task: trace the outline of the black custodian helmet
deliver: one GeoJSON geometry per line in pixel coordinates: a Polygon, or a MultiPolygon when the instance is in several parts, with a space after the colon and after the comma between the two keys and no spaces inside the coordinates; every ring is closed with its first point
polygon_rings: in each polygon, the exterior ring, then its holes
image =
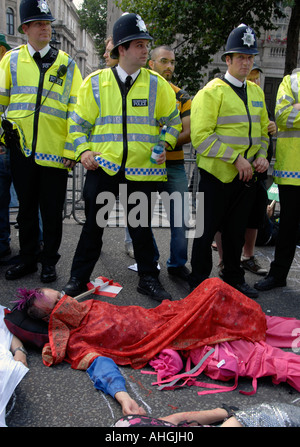
{"type": "Polygon", "coordinates": [[[20,6],[19,10],[20,14],[20,19],[21,23],[19,27],[18,26],[18,31],[23,34],[22,25],[34,21],[51,21],[51,22],[55,20],[52,15],[49,7],[46,0],[22,0],[20,6]]]}
{"type": "Polygon", "coordinates": [[[138,39],[153,40],[153,38],[149,35],[145,24],[141,17],[137,14],[133,13],[124,13],[115,23],[113,29],[113,37],[114,47],[111,51],[111,58],[118,58],[118,52],[117,47],[123,43],[138,39]]]}
{"type": "Polygon", "coordinates": [[[252,28],[244,24],[241,24],[231,32],[227,40],[225,51],[222,56],[222,60],[225,61],[226,54],[239,53],[254,55],[258,54],[257,43],[256,36],[252,28]]]}

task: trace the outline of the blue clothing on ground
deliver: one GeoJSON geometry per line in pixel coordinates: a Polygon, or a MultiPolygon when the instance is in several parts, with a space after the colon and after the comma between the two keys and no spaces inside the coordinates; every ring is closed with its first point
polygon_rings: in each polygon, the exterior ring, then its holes
{"type": "Polygon", "coordinates": [[[105,357],[100,356],[95,359],[91,365],[87,370],[88,375],[94,384],[95,388],[102,391],[106,394],[112,395],[113,399],[117,392],[123,391],[127,392],[125,384],[125,380],[116,364],[112,359],[105,357]]]}

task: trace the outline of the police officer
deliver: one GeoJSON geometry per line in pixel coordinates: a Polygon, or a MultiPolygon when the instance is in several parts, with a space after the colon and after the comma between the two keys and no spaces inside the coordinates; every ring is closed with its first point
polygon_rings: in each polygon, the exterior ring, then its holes
{"type": "Polygon", "coordinates": [[[17,48],[5,55],[1,62],[1,71],[5,75],[1,77],[0,100],[3,114],[2,125],[7,129],[3,139],[9,140],[12,129],[18,133],[19,141],[15,141],[15,147],[11,147],[11,168],[13,180],[19,201],[18,223],[19,227],[20,262],[8,269],[5,276],[7,280],[13,280],[37,271],[37,261],[42,262],[41,281],[46,283],[56,280],[56,271],[55,266],[60,256],[58,252],[62,236],[62,213],[66,190],[68,171],[74,164],[74,153],[71,146],[65,146],[67,134],[67,116],[75,105],[77,92],[82,80],[78,67],[69,55],[50,46],[51,34],[51,24],[54,20],[46,0],[22,0],[20,7],[21,24],[18,31],[27,35],[28,43],[17,48]],[[41,214],[43,229],[43,250],[40,254],[39,227],[39,209],[41,214]]]}
{"type": "Polygon", "coordinates": [[[151,53],[151,58],[149,61],[149,67],[153,70],[157,72],[169,82],[176,95],[177,107],[179,111],[182,124],[182,130],[179,136],[176,147],[174,151],[167,152],[166,164],[168,181],[161,184],[159,192],[165,191],[170,195],[175,193],[179,196],[178,205],[171,201],[169,218],[171,231],[170,256],[167,262],[168,274],[187,280],[190,273],[186,265],[188,254],[188,241],[187,234],[188,228],[187,224],[189,216],[188,191],[188,183],[184,163],[184,156],[183,145],[190,143],[190,119],[191,99],[188,93],[171,82],[175,67],[175,51],[170,47],[164,45],[155,48],[151,53]],[[182,222],[179,226],[177,222],[182,222]]]}
{"type": "Polygon", "coordinates": [[[204,193],[204,231],[202,236],[194,239],[192,250],[190,284],[192,289],[209,276],[212,268],[211,244],[217,231],[222,230],[223,261],[224,265],[223,276],[224,280],[249,297],[254,298],[258,296],[258,292],[244,281],[244,270],[239,266],[249,212],[255,198],[256,184],[256,173],[265,172],[268,167],[267,155],[268,141],[268,125],[269,121],[263,91],[256,85],[245,80],[253,65],[254,55],[258,53],[255,33],[251,28],[243,24],[233,30],[228,38],[223,58],[227,65],[227,71],[222,79],[217,78],[211,81],[197,93],[192,103],[191,114],[191,141],[197,152],[197,162],[201,176],[199,191],[204,193]]]}
{"type": "Polygon", "coordinates": [[[174,148],[181,128],[181,124],[176,105],[175,94],[165,79],[143,67],[147,63],[148,50],[147,46],[152,37],[148,34],[145,24],[139,15],[126,13],[117,20],[113,29],[114,47],[110,54],[119,60],[117,67],[103,69],[92,74],[86,78],[78,93],[78,102],[70,121],[70,135],[76,151],[76,157],[87,170],[84,192],[86,218],[72,264],[70,279],[64,290],[68,295],[74,296],[85,290],[91,274],[100,255],[105,221],[97,219],[104,207],[97,198],[99,193],[107,192],[107,196],[102,199],[104,203],[112,192],[115,196],[126,186],[125,202],[127,209],[128,227],[133,243],[135,258],[137,262],[139,278],[138,291],[160,301],[166,298],[171,298],[159,282],[155,248],[151,227],[151,193],[157,191],[157,182],[166,180],[165,149],[155,164],[150,161],[151,149],[159,139],[159,124],[167,124],[166,143],[168,149],[174,148]],[[137,192],[142,193],[146,199],[140,212],[141,221],[133,222],[131,212],[138,203],[129,201],[137,192]]]}
{"type": "Polygon", "coordinates": [[[278,136],[276,146],[276,158],[273,175],[275,184],[278,184],[280,203],[280,214],[279,231],[275,249],[275,257],[271,264],[269,272],[266,278],[256,283],[254,287],[261,291],[266,291],[274,288],[286,286],[287,277],[294,258],[297,243],[299,239],[300,217],[300,115],[300,68],[293,70],[292,74],[284,77],[278,89],[275,111],[275,116],[278,129],[278,136]]]}
{"type": "MultiPolygon", "coordinates": [[[[114,47],[113,40],[113,36],[109,36],[105,41],[105,45],[106,45],[104,54],[103,54],[105,61],[106,67],[112,67],[118,64],[118,59],[110,57],[111,52],[114,47]]],[[[125,228],[125,253],[132,258],[134,258],[134,252],[132,242],[127,226],[125,228]]]]}

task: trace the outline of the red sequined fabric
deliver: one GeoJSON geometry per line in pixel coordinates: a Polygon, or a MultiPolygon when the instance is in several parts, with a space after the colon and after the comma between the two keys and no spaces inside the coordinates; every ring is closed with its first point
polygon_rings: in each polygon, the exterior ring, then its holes
{"type": "Polygon", "coordinates": [[[148,309],[138,306],[120,306],[96,300],[90,300],[79,302],[65,295],[56,306],[52,313],[49,324],[49,343],[43,348],[43,363],[48,366],[59,363],[65,360],[71,364],[72,368],[85,370],[97,356],[105,356],[111,358],[119,365],[130,365],[136,369],[143,367],[162,349],[169,348],[176,350],[189,350],[210,344],[239,339],[254,341],[264,340],[266,331],[266,318],[259,305],[218,278],[211,278],[200,284],[192,293],[182,300],[174,301],[164,300],[157,308],[148,309]]]}

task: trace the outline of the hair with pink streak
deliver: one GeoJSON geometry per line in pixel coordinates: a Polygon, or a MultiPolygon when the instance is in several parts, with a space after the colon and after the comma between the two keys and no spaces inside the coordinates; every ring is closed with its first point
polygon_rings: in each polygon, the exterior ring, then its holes
{"type": "Polygon", "coordinates": [[[17,291],[16,299],[17,298],[14,302],[18,310],[25,310],[28,316],[34,319],[44,319],[49,316],[49,313],[45,311],[45,307],[53,304],[51,300],[44,292],[42,288],[31,289],[21,288],[17,291]]]}
{"type": "Polygon", "coordinates": [[[37,289],[33,289],[19,288],[17,291],[16,300],[14,301],[14,305],[15,303],[18,310],[20,310],[27,309],[32,306],[36,299],[37,300],[42,300],[47,298],[45,296],[41,289],[35,288],[37,289]]]}

